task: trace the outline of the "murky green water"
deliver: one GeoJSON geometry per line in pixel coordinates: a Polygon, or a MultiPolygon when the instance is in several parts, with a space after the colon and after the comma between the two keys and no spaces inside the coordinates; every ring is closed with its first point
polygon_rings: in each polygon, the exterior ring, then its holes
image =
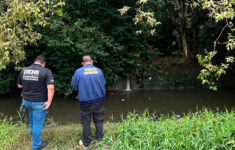
{"type": "MultiPolygon", "coordinates": [[[[129,92],[120,91],[109,93],[105,101],[106,116],[106,120],[110,120],[112,118],[116,121],[120,120],[122,114],[125,117],[128,112],[142,112],[147,109],[151,112],[155,112],[157,115],[164,114],[172,114],[172,112],[178,115],[182,116],[183,113],[191,112],[195,112],[197,109],[200,110],[204,107],[214,109],[218,108],[222,111],[224,111],[225,107],[229,110],[233,109],[235,106],[235,89],[225,89],[215,92],[210,91],[206,89],[186,89],[182,90],[141,90],[129,92]]],[[[79,105],[75,97],[69,97],[65,98],[61,96],[56,96],[53,101],[48,113],[48,117],[53,119],[57,122],[64,124],[71,123],[79,123],[79,105]]],[[[21,103],[20,97],[14,96],[10,96],[6,97],[0,97],[0,113],[10,116],[16,117],[21,103]]]]}

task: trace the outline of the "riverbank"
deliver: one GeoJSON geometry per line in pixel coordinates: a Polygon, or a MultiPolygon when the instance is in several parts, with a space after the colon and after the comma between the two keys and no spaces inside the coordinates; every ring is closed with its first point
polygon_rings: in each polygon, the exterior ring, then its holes
{"type": "MultiPolygon", "coordinates": [[[[234,110],[230,111],[220,112],[218,111],[214,112],[205,109],[205,110],[191,114],[190,113],[181,118],[176,115],[169,117],[161,115],[156,121],[156,116],[149,114],[146,112],[140,115],[135,113],[129,114],[126,119],[118,123],[105,122],[105,135],[102,141],[98,142],[93,142],[90,147],[85,149],[123,149],[121,150],[130,149],[204,149],[235,149],[235,114],[234,110]]],[[[80,138],[81,140],[82,132],[81,125],[76,124],[66,125],[57,125],[53,123],[47,123],[44,129],[42,138],[49,141],[49,145],[46,149],[75,150],[80,149],[77,143],[80,138]]],[[[31,149],[31,136],[28,128],[23,124],[19,123],[12,125],[8,119],[0,122],[0,149],[16,149],[23,150],[31,149]]],[[[93,136],[95,131],[92,123],[92,130],[93,136]]]]}
{"type": "MultiPolygon", "coordinates": [[[[128,81],[128,77],[123,77],[119,79],[114,83],[107,86],[107,90],[125,90],[129,85],[132,90],[143,89],[158,89],[156,90],[163,89],[183,89],[208,88],[208,85],[205,84],[203,85],[201,80],[197,78],[202,68],[198,63],[191,62],[187,59],[183,58],[171,57],[158,57],[152,70],[143,74],[131,74],[128,81]],[[130,85],[126,84],[130,83],[130,85]]],[[[221,76],[220,80],[216,82],[218,89],[227,88],[235,88],[235,81],[234,77],[235,73],[231,68],[227,73],[221,76]]]]}

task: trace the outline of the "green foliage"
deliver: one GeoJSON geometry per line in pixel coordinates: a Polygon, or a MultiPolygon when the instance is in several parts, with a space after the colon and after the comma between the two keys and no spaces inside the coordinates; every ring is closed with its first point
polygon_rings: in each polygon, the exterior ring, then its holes
{"type": "MultiPolygon", "coordinates": [[[[133,19],[135,25],[139,24],[143,23],[141,24],[146,24],[151,27],[150,32],[151,35],[154,35],[156,31],[157,30],[153,28],[160,24],[162,24],[158,21],[157,21],[154,15],[154,12],[148,10],[148,8],[150,7],[145,7],[146,3],[148,3],[148,0],[139,0],[136,2],[137,6],[135,9],[136,11],[135,17],[133,19]],[[147,10],[145,9],[147,8],[147,10]]],[[[117,11],[121,12],[119,13],[122,15],[126,14],[129,9],[131,8],[127,6],[125,6],[117,11]]],[[[144,30],[140,30],[136,31],[137,34],[141,34],[143,31],[144,30]]]]}
{"type": "MultiPolygon", "coordinates": [[[[150,73],[155,65],[154,60],[159,53],[157,48],[153,48],[150,44],[152,37],[147,34],[136,35],[136,31],[138,27],[133,25],[132,16],[135,14],[131,12],[125,16],[121,16],[117,10],[126,1],[112,2],[107,3],[95,1],[90,2],[84,1],[74,1],[76,0],[67,2],[63,9],[63,16],[49,14],[47,15],[48,19],[46,21],[47,25],[43,27],[34,23],[32,27],[36,33],[40,34],[41,38],[36,44],[32,44],[24,47],[26,60],[20,62],[18,66],[26,66],[30,65],[38,54],[44,54],[49,60],[46,66],[51,69],[55,76],[55,83],[57,94],[68,95],[72,93],[72,89],[70,87],[70,81],[75,70],[81,66],[81,59],[83,55],[87,54],[91,55],[94,60],[94,64],[102,69],[104,73],[107,82],[107,86],[111,85],[116,82],[119,78],[127,75],[128,74],[135,78],[146,78],[152,74],[150,73]]],[[[5,90],[6,93],[15,86],[14,80],[8,80],[9,84],[5,90]]],[[[9,66],[8,71],[4,71],[5,75],[11,74],[16,77],[19,73],[10,69],[9,66]]],[[[135,5],[135,1],[128,3],[134,5],[135,5]]],[[[6,82],[0,82],[3,86],[6,82]]]]}
{"type": "MultiPolygon", "coordinates": [[[[41,0],[29,0],[25,1],[19,0],[19,7],[25,10],[26,17],[22,22],[19,17],[25,11],[19,11],[15,19],[6,17],[8,11],[16,13],[17,8],[13,2],[5,0],[4,3],[0,3],[1,20],[2,24],[0,39],[0,44],[4,44],[7,49],[1,49],[0,60],[2,63],[2,69],[6,68],[0,75],[2,80],[0,80],[0,93],[4,94],[15,88],[15,84],[19,72],[12,69],[14,68],[19,69],[22,67],[30,65],[38,54],[44,54],[49,60],[46,66],[54,72],[56,90],[58,94],[68,95],[72,93],[70,86],[70,81],[75,70],[81,66],[81,59],[84,54],[90,54],[93,58],[96,66],[100,67],[104,72],[108,87],[116,83],[120,77],[126,77],[128,73],[132,79],[137,79],[140,87],[146,87],[146,84],[151,84],[149,78],[155,76],[159,77],[158,73],[165,69],[155,63],[158,56],[170,56],[179,57],[183,56],[182,43],[179,26],[180,17],[179,16],[182,12],[177,9],[176,5],[176,1],[170,0],[165,1],[143,0],[138,1],[132,0],[128,1],[124,0],[117,1],[93,0],[66,0],[62,1],[56,0],[50,2],[41,0]],[[125,15],[120,15],[119,10],[124,6],[130,6],[125,15]],[[16,23],[17,31],[11,23],[11,19],[16,23]],[[154,30],[154,35],[148,34],[150,30],[154,30]],[[40,12],[36,12],[36,5],[40,8],[40,12]],[[46,2],[39,6],[36,4],[46,2]],[[8,47],[3,43],[9,43],[8,47]],[[4,23],[9,26],[3,26],[4,23]],[[5,28],[10,30],[9,33],[5,28]],[[10,66],[6,67],[10,62],[10,66]]],[[[202,83],[207,84],[211,82],[216,83],[224,73],[223,69],[226,71],[227,64],[232,64],[234,57],[228,57],[224,59],[224,67],[218,63],[220,59],[229,54],[222,50],[227,48],[231,52],[234,48],[234,33],[229,30],[225,29],[225,33],[231,32],[225,36],[222,34],[220,40],[221,44],[216,49],[218,52],[213,59],[208,60],[205,56],[205,48],[210,52],[213,48],[212,44],[219,34],[221,30],[221,26],[228,22],[227,27],[232,30],[232,22],[234,10],[224,8],[222,13],[224,20],[215,23],[216,19],[212,19],[207,15],[221,17],[212,14],[209,8],[214,8],[214,5],[205,9],[200,8],[201,4],[195,2],[187,4],[187,18],[183,17],[183,24],[189,51],[189,61],[194,61],[194,57],[199,53],[201,56],[200,61],[201,65],[206,66],[215,72],[208,74],[201,73],[199,78],[209,80],[202,83]],[[217,67],[210,68],[209,62],[217,67]],[[195,18],[199,23],[193,23],[195,18]]]]}
{"type": "Polygon", "coordinates": [[[40,34],[34,31],[33,26],[34,24],[38,24],[44,27],[48,18],[47,15],[52,9],[52,7],[57,7],[56,5],[60,6],[65,3],[60,2],[55,5],[47,0],[12,0],[14,1],[7,0],[3,0],[2,4],[0,7],[0,53],[0,70],[5,69],[8,64],[12,62],[16,64],[15,68],[19,70],[20,68],[18,65],[20,61],[25,60],[25,55],[24,46],[29,44],[34,43],[41,38],[40,34]]]}
{"type": "Polygon", "coordinates": [[[0,75],[0,95],[2,95],[6,93],[14,93],[16,90],[16,86],[17,88],[16,84],[18,77],[18,72],[15,72],[14,65],[11,64],[9,65],[7,70],[3,72],[1,70],[0,75]]]}
{"type": "MultiPolygon", "coordinates": [[[[158,117],[148,113],[148,111],[142,114],[130,113],[127,118],[118,123],[105,122],[104,125],[105,132],[104,137],[101,141],[92,141],[92,142],[88,149],[100,149],[104,148],[109,150],[118,149],[122,150],[131,149],[139,150],[146,149],[184,149],[188,150],[195,149],[223,149],[232,150],[235,146],[235,125],[234,110],[221,112],[219,110],[215,111],[205,109],[195,113],[189,113],[180,118],[178,115],[171,115],[171,117],[162,115],[158,117]]],[[[55,125],[57,124],[50,125],[48,124],[44,129],[42,135],[43,139],[48,140],[50,143],[47,148],[52,150],[61,149],[69,149],[74,150],[80,148],[77,142],[82,136],[82,129],[81,125],[74,124],[70,125],[55,125]]],[[[1,118],[0,123],[0,149],[7,150],[16,149],[31,149],[31,136],[25,125],[18,123],[13,124],[11,119],[7,118],[1,118]]],[[[93,124],[91,125],[92,135],[95,135],[95,128],[93,124]]]]}
{"type": "Polygon", "coordinates": [[[72,90],[70,86],[71,79],[73,74],[77,68],[81,67],[82,56],[88,54],[92,56],[95,65],[99,67],[103,70],[108,86],[116,82],[119,78],[128,74],[132,76],[142,77],[142,67],[151,72],[149,68],[154,65],[153,61],[157,55],[157,49],[153,49],[148,42],[149,35],[136,35],[136,29],[133,25],[130,15],[124,16],[120,16],[116,8],[110,8],[111,4],[105,7],[98,5],[97,1],[84,8],[85,2],[70,1],[64,8],[64,13],[62,17],[51,17],[46,27],[44,28],[38,27],[37,30],[43,36],[34,47],[29,47],[29,49],[36,49],[39,51],[31,55],[31,57],[41,53],[48,57],[49,60],[47,65],[55,74],[55,86],[58,94],[68,95],[72,93],[72,90]]]}
{"type": "Polygon", "coordinates": [[[38,9],[40,9],[40,2],[38,6],[38,4],[22,1],[17,1],[5,1],[8,10],[1,12],[0,32],[1,30],[0,39],[0,46],[1,50],[0,63],[0,70],[5,69],[7,64],[8,64],[13,61],[16,65],[17,64],[24,59],[24,53],[23,46],[27,45],[28,43],[32,43],[38,41],[36,40],[40,39],[40,34],[37,33],[32,31],[32,26],[31,22],[33,16],[36,18],[43,18],[41,19],[35,19],[42,24],[43,24],[44,18],[41,14],[38,13],[38,9]]]}
{"type": "Polygon", "coordinates": [[[22,123],[17,123],[13,124],[12,122],[12,118],[9,118],[0,116],[0,150],[12,149],[16,149],[18,143],[22,142],[21,139],[22,136],[25,131],[25,125],[21,124],[22,123]]]}
{"type": "Polygon", "coordinates": [[[209,16],[215,19],[215,22],[220,22],[224,21],[226,23],[222,29],[222,30],[219,35],[213,43],[214,44],[213,49],[209,52],[206,51],[205,56],[198,54],[198,60],[200,64],[203,68],[200,73],[198,77],[198,78],[202,80],[202,84],[208,84],[210,89],[215,90],[217,90],[217,86],[216,82],[220,79],[222,75],[225,75],[227,70],[229,67],[234,61],[234,56],[230,55],[227,52],[226,54],[223,58],[222,63],[220,60],[219,65],[218,65],[213,62],[213,59],[216,55],[218,51],[217,49],[217,45],[221,36],[226,28],[228,28],[230,32],[228,32],[227,41],[225,41],[227,51],[230,52],[228,51],[234,50],[235,46],[234,25],[232,21],[234,17],[235,13],[234,8],[233,10],[234,1],[231,2],[227,0],[221,1],[207,1],[207,0],[202,2],[202,5],[204,9],[208,9],[209,11],[209,16]]]}
{"type": "Polygon", "coordinates": [[[116,75],[124,70],[121,66],[121,61],[119,55],[122,50],[123,52],[123,47],[121,46],[112,39],[101,32],[95,27],[84,27],[87,21],[80,19],[76,20],[73,24],[69,25],[65,25],[61,18],[61,20],[53,20],[49,24],[47,29],[54,33],[50,35],[38,43],[40,44],[45,44],[47,50],[42,53],[49,57],[49,65],[56,71],[55,78],[56,84],[56,89],[60,95],[61,94],[69,95],[72,91],[70,87],[70,82],[73,74],[78,67],[81,67],[81,60],[82,56],[88,54],[92,56],[95,65],[102,68],[105,73],[106,79],[108,82],[112,80],[117,80],[118,75],[116,75]],[[52,40],[50,36],[53,36],[56,35],[52,40]]]}
{"type": "Polygon", "coordinates": [[[119,150],[132,149],[138,150],[147,149],[160,149],[158,150],[165,149],[227,149],[231,150],[235,147],[234,142],[235,125],[234,122],[234,111],[222,113],[217,112],[213,112],[205,109],[204,111],[193,113],[195,114],[190,113],[181,118],[174,115],[172,117],[160,116],[157,122],[156,120],[155,122],[156,116],[150,115],[147,111],[143,114],[140,115],[135,113],[131,113],[121,122],[118,125],[114,130],[107,129],[103,140],[96,144],[100,148],[106,144],[106,149],[121,149],[119,150]]]}
{"type": "MultiPolygon", "coordinates": [[[[202,80],[202,84],[209,84],[209,88],[215,91],[217,90],[217,87],[215,81],[218,81],[221,76],[226,74],[226,69],[228,68],[229,64],[221,64],[220,66],[216,65],[212,65],[211,61],[214,56],[215,56],[217,52],[215,51],[211,51],[213,52],[207,52],[206,56],[202,58],[202,56],[200,55],[198,55],[198,60],[200,64],[201,65],[206,69],[201,70],[200,75],[199,73],[198,79],[200,79],[202,80]]],[[[231,62],[227,61],[229,63],[233,62],[233,57],[231,62]]],[[[229,59],[229,58],[230,57],[226,58],[229,59]]]]}

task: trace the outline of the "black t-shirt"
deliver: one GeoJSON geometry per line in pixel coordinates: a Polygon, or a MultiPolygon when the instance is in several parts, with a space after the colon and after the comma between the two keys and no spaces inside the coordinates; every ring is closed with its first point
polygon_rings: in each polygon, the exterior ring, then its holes
{"type": "Polygon", "coordinates": [[[36,64],[32,64],[32,65],[21,70],[20,75],[19,73],[18,83],[19,85],[23,85],[22,93],[21,94],[22,98],[28,101],[33,102],[42,102],[47,101],[48,97],[48,94],[47,85],[54,84],[54,80],[52,72],[48,69],[43,67],[40,65],[36,64]]]}

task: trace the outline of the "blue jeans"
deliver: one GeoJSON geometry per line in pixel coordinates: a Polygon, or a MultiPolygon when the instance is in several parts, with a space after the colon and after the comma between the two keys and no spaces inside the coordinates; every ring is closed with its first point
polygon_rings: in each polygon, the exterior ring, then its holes
{"type": "Polygon", "coordinates": [[[30,129],[32,133],[32,149],[38,149],[41,145],[42,141],[41,140],[41,134],[42,130],[45,120],[47,110],[42,110],[44,107],[44,102],[30,102],[23,99],[23,101],[24,105],[28,108],[29,112],[30,128],[30,129]]]}

